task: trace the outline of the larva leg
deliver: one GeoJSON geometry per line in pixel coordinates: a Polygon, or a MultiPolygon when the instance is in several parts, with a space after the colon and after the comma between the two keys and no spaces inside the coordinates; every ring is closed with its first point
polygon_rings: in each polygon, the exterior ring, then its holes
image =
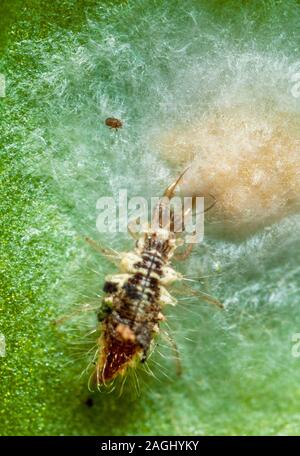
{"type": "Polygon", "coordinates": [[[177,251],[174,255],[174,260],[178,261],[182,261],[187,259],[188,257],[192,252],[193,248],[195,244],[194,243],[190,243],[183,252],[179,253],[177,251]]]}
{"type": "Polygon", "coordinates": [[[160,280],[160,282],[163,286],[167,286],[179,280],[182,280],[182,276],[179,272],[175,271],[172,267],[168,266],[164,266],[163,269],[163,275],[160,280]]]}
{"type": "Polygon", "coordinates": [[[121,271],[132,273],[138,272],[137,271],[136,264],[141,261],[141,257],[133,252],[126,252],[120,254],[121,261],[120,263],[120,267],[121,271]]]}
{"type": "Polygon", "coordinates": [[[71,314],[64,315],[57,319],[52,322],[56,325],[58,325],[62,324],[66,321],[77,315],[81,314],[84,312],[95,311],[99,309],[100,304],[94,305],[84,304],[86,305],[84,305],[70,313],[71,314]]]}
{"type": "Polygon", "coordinates": [[[109,260],[115,264],[118,264],[118,260],[120,259],[120,254],[112,249],[106,248],[92,239],[88,237],[85,237],[85,241],[97,252],[109,259],[109,260]]]}
{"type": "Polygon", "coordinates": [[[167,305],[171,305],[175,306],[177,304],[177,300],[171,296],[171,295],[162,285],[160,288],[160,298],[159,298],[161,306],[167,305]]]}
{"type": "Polygon", "coordinates": [[[206,293],[200,291],[198,292],[201,298],[202,299],[209,303],[214,305],[218,307],[219,308],[224,309],[224,305],[217,299],[206,293]]]}
{"type": "MultiPolygon", "coordinates": [[[[178,292],[179,293],[183,294],[182,288],[183,288],[188,291],[189,294],[193,296],[199,296],[199,297],[207,302],[216,306],[219,308],[223,309],[224,307],[222,303],[220,301],[209,294],[201,291],[199,290],[195,290],[183,283],[181,283],[178,292]]],[[[182,280],[186,280],[188,279],[184,279],[182,280]]],[[[177,289],[176,292],[177,293],[177,289]]]]}
{"type": "Polygon", "coordinates": [[[128,223],[127,228],[128,231],[130,235],[131,235],[133,239],[137,240],[139,237],[139,233],[134,231],[134,227],[136,224],[136,220],[132,220],[132,221],[128,223]]]}

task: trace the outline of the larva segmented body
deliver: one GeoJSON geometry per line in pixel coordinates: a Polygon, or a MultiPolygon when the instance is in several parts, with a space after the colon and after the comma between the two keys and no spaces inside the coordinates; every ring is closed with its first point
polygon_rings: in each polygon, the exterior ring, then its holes
{"type": "MultiPolygon", "coordinates": [[[[168,285],[179,280],[184,280],[183,276],[171,267],[170,262],[177,247],[183,244],[183,240],[177,237],[173,229],[176,224],[178,214],[170,213],[170,223],[166,225],[160,222],[164,219],[165,211],[169,211],[170,207],[164,198],[169,201],[173,196],[176,187],[181,178],[187,170],[185,170],[174,183],[167,188],[153,215],[153,219],[159,222],[156,229],[145,226],[137,241],[135,251],[117,254],[115,258],[119,261],[120,273],[106,277],[104,288],[105,296],[103,300],[105,311],[101,311],[98,316],[101,335],[99,339],[95,375],[96,382],[98,387],[111,381],[119,374],[124,374],[129,366],[133,366],[138,361],[144,362],[147,358],[151,344],[159,330],[160,323],[164,320],[163,309],[166,304],[176,305],[176,301],[167,290],[168,285]]],[[[202,298],[222,308],[221,302],[204,293],[200,292],[202,298]]],[[[189,253],[191,245],[186,249],[189,253]]]]}
{"type": "Polygon", "coordinates": [[[169,264],[171,258],[178,244],[174,236],[164,229],[160,229],[154,232],[147,230],[137,242],[136,251],[123,254],[120,264],[123,273],[106,277],[104,288],[106,295],[103,302],[107,305],[108,313],[102,321],[101,349],[96,369],[97,384],[101,384],[112,380],[116,375],[125,371],[128,366],[138,360],[145,361],[154,336],[159,330],[159,324],[164,318],[162,311],[165,304],[175,304],[176,300],[170,295],[165,287],[181,277],[169,264]]]}

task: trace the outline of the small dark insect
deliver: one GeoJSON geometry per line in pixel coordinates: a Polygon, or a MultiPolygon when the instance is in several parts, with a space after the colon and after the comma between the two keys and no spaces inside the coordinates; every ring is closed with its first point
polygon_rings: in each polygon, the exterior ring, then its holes
{"type": "Polygon", "coordinates": [[[108,117],[105,121],[105,124],[109,127],[113,129],[117,129],[122,128],[123,124],[122,121],[116,118],[112,117],[108,117]]]}
{"type": "Polygon", "coordinates": [[[94,402],[93,398],[89,397],[84,401],[86,402],[84,402],[87,407],[91,408],[94,404],[94,402]]]}

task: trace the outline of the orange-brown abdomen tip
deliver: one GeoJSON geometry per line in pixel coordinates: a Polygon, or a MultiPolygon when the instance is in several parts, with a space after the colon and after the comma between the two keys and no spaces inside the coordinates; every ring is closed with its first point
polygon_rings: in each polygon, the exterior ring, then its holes
{"type": "Polygon", "coordinates": [[[103,352],[103,356],[100,371],[97,376],[100,383],[105,383],[113,380],[115,376],[124,372],[129,364],[133,362],[135,357],[139,353],[140,349],[136,344],[130,341],[121,341],[114,339],[109,341],[103,352]]]}

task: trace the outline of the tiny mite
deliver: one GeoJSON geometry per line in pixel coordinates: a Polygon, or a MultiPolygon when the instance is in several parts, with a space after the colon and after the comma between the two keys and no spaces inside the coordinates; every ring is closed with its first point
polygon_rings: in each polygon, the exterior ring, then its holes
{"type": "Polygon", "coordinates": [[[112,117],[108,117],[105,121],[105,124],[109,127],[113,129],[117,129],[122,128],[123,124],[122,121],[116,118],[112,117]]]}

